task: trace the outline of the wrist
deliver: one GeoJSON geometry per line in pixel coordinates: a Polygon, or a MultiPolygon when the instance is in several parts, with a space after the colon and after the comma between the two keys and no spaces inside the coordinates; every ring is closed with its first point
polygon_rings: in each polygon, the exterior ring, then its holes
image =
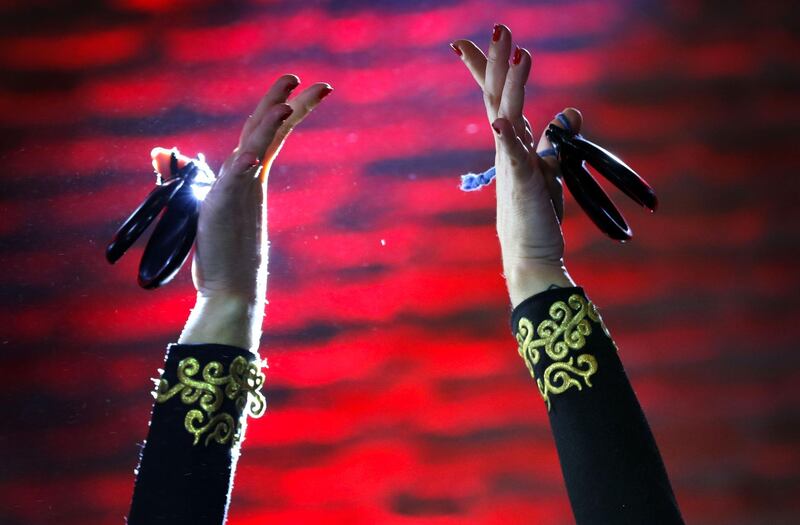
{"type": "Polygon", "coordinates": [[[178,340],[179,344],[222,344],[244,348],[257,353],[261,332],[261,325],[263,320],[264,304],[250,299],[233,295],[226,295],[204,296],[198,292],[197,301],[188,318],[184,328],[178,340]]]}
{"type": "Polygon", "coordinates": [[[576,286],[563,263],[548,264],[542,263],[540,264],[511,265],[505,266],[504,273],[510,300],[513,308],[529,297],[554,287],[561,288],[576,286]]]}

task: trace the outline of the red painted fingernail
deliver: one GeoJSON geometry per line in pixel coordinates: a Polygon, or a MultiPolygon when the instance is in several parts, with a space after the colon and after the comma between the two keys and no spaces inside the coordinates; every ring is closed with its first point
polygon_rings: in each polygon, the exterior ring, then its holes
{"type": "Polygon", "coordinates": [[[334,89],[330,86],[325,86],[320,93],[319,98],[322,99],[329,95],[333,90],[334,89]]]}
{"type": "Polygon", "coordinates": [[[512,59],[512,61],[514,65],[518,65],[520,62],[522,58],[522,52],[519,46],[516,46],[516,49],[512,59]]]}
{"type": "Polygon", "coordinates": [[[289,93],[295,89],[297,86],[298,88],[299,83],[296,79],[292,79],[286,87],[286,92],[289,93]]]}
{"type": "Polygon", "coordinates": [[[288,105],[284,105],[280,118],[280,120],[284,120],[288,118],[293,112],[294,111],[292,107],[288,105]]]}
{"type": "Polygon", "coordinates": [[[246,168],[251,168],[260,164],[260,160],[257,155],[249,152],[242,152],[236,161],[236,164],[243,166],[246,168]]]}
{"type": "Polygon", "coordinates": [[[454,43],[450,43],[450,46],[453,50],[458,56],[462,56],[462,52],[458,46],[454,43]]]}
{"type": "Polygon", "coordinates": [[[491,125],[494,130],[497,134],[497,135],[501,136],[502,134],[500,129],[493,124],[491,125]]]}
{"type": "Polygon", "coordinates": [[[496,24],[493,29],[492,40],[493,42],[497,42],[500,38],[502,33],[501,25],[500,24],[496,24]]]}

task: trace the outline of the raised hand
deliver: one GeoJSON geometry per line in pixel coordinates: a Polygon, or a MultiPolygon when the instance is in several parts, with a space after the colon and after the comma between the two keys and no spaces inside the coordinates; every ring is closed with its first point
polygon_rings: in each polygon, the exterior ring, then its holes
{"type": "MultiPolygon", "coordinates": [[[[563,195],[558,162],[552,154],[552,147],[544,132],[538,142],[534,142],[532,128],[523,113],[525,87],[531,68],[532,60],[529,51],[517,46],[512,54],[511,32],[505,25],[495,25],[486,56],[476,44],[468,40],[457,40],[450,45],[461,58],[482,90],[486,112],[495,137],[496,159],[497,230],[501,248],[503,268],[512,305],[515,306],[528,297],[552,286],[570,286],[574,285],[563,264],[564,241],[560,226],[563,215],[563,195]]],[[[581,114],[573,108],[566,108],[562,114],[577,133],[582,123],[581,114]]],[[[553,124],[563,127],[563,122],[554,118],[553,124]]]]}
{"type": "MultiPolygon", "coordinates": [[[[214,343],[227,344],[255,350],[259,341],[265,301],[267,265],[266,184],[270,167],[288,135],[333,89],[326,83],[314,84],[287,102],[289,95],[298,87],[300,80],[294,75],[284,75],[278,79],[264,96],[245,123],[237,146],[222,166],[218,178],[201,204],[192,270],[194,283],[198,293],[197,303],[180,338],[179,343],[214,343]]],[[[162,174],[167,174],[171,150],[156,148],[152,153],[154,167],[162,174]]],[[[185,164],[189,158],[179,154],[179,165],[185,164]]]]}

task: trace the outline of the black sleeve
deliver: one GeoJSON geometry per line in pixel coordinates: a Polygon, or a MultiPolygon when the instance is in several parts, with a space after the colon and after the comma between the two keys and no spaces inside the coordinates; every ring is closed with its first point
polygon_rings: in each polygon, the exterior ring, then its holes
{"type": "Polygon", "coordinates": [[[682,519],[655,441],[619,358],[617,349],[595,307],[586,297],[582,288],[554,288],[529,298],[515,308],[512,314],[512,327],[519,345],[519,351],[535,380],[546,406],[576,524],[683,524],[682,519]]]}
{"type": "Polygon", "coordinates": [[[235,467],[245,429],[247,415],[260,416],[265,408],[265,401],[259,390],[264,380],[260,362],[252,352],[236,347],[213,344],[181,345],[169,345],[164,370],[156,382],[155,399],[147,440],[141,454],[128,521],[130,525],[168,524],[173,525],[220,525],[225,521],[235,467]]]}

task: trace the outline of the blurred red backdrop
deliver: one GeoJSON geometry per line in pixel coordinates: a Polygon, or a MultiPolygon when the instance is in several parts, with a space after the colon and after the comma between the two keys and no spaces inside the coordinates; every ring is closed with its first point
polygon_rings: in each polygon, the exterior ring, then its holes
{"type": "Polygon", "coordinates": [[[270,297],[261,352],[269,359],[267,416],[250,424],[233,496],[229,524],[295,523],[400,524],[565,524],[572,520],[544,407],[512,340],[493,220],[493,189],[467,195],[456,189],[460,173],[488,168],[494,158],[480,93],[447,43],[462,36],[487,44],[493,23],[503,21],[535,58],[526,111],[538,129],[567,104],[584,110],[586,135],[620,154],[658,189],[662,208],[652,217],[613,192],[637,233],[633,242],[622,246],[605,239],[569,200],[566,225],[569,267],[605,314],[663,453],[686,519],[691,524],[788,524],[800,521],[800,361],[794,332],[800,312],[798,291],[800,88],[800,17],[793,2],[637,1],[258,1],[99,0],[88,2],[4,2],[0,10],[0,108],[2,187],[0,200],[1,340],[0,522],[6,525],[121,523],[127,511],[140,442],[146,435],[151,384],[166,344],[176,339],[194,299],[187,269],[165,288],[149,293],[134,285],[140,245],[113,268],[103,258],[104,243],[153,185],[148,155],[153,145],[176,146],[189,155],[201,151],[217,166],[234,144],[241,122],[273,79],[285,72],[296,72],[306,84],[327,80],[337,89],[290,139],[270,177],[270,297]]]}

